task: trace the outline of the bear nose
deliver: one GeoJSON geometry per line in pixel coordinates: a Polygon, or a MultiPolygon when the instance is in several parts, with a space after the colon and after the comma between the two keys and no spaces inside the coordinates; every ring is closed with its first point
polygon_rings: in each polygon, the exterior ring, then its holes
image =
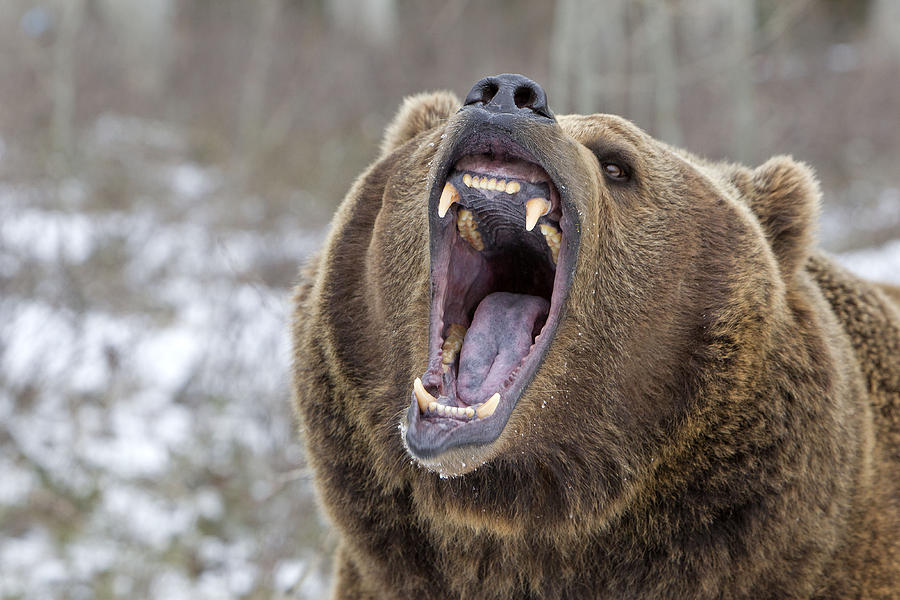
{"type": "Polygon", "coordinates": [[[502,74],[481,79],[472,88],[465,99],[464,106],[480,106],[485,110],[501,113],[524,113],[530,117],[544,117],[551,120],[556,120],[548,106],[546,93],[540,85],[526,77],[518,74],[502,74]]]}

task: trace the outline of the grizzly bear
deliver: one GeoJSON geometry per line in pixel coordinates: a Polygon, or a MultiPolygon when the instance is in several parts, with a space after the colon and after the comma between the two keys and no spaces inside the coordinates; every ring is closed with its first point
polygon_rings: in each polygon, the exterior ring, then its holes
{"type": "Polygon", "coordinates": [[[900,289],[859,280],[813,246],[820,192],[811,168],[781,155],[755,168],[708,161],[654,139],[623,118],[605,114],[554,116],[543,88],[523,76],[505,74],[480,80],[462,103],[446,92],[409,97],[386,132],[379,158],[357,179],[338,210],[325,245],[304,270],[296,290],[292,328],[294,399],[322,507],[338,532],[334,598],[567,598],[900,598],[900,289]]]}

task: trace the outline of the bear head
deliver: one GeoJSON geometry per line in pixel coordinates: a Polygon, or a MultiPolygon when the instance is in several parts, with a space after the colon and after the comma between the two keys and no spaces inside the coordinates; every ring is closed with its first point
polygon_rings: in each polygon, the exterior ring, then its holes
{"type": "MultiPolygon", "coordinates": [[[[784,345],[800,344],[807,350],[790,375],[820,381],[803,392],[818,395],[835,383],[807,372],[834,360],[813,330],[796,322],[810,311],[798,298],[820,198],[811,170],[788,157],[775,157],[757,168],[710,162],[656,140],[625,119],[607,114],[555,116],[548,110],[543,90],[525,78],[505,75],[480,81],[463,103],[447,91],[408,98],[385,134],[380,159],[355,182],[320,258],[318,279],[300,290],[308,336],[321,341],[302,350],[321,359],[300,377],[317,381],[316,396],[300,403],[315,467],[328,460],[344,486],[361,465],[374,490],[408,490],[417,516],[437,527],[461,527],[513,535],[537,523],[562,536],[600,527],[625,506],[664,494],[660,487],[695,477],[715,477],[716,464],[774,435],[761,426],[734,442],[727,434],[782,408],[759,401],[772,384],[758,368],[784,345]]],[[[853,450],[835,445],[820,450],[838,456],[853,450]]],[[[820,427],[841,428],[830,416],[820,427]]]]}

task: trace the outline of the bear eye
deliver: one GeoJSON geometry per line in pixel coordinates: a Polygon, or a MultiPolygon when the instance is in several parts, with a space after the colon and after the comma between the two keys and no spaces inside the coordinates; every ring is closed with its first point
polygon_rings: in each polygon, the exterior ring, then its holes
{"type": "Polygon", "coordinates": [[[618,181],[622,181],[628,179],[628,175],[626,169],[622,166],[614,162],[604,162],[601,166],[605,174],[612,179],[618,181]]]}

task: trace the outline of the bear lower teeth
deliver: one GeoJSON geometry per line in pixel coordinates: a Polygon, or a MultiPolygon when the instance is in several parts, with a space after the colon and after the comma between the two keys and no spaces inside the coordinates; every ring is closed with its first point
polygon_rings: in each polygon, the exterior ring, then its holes
{"type": "Polygon", "coordinates": [[[442,360],[443,370],[447,372],[456,359],[458,353],[462,346],[467,329],[462,325],[454,323],[449,326],[446,338],[442,346],[442,360]]]}
{"type": "Polygon", "coordinates": [[[442,404],[424,388],[420,378],[416,378],[414,382],[414,393],[421,413],[427,416],[436,414],[443,417],[453,417],[471,420],[475,418],[487,418],[493,414],[499,404],[500,396],[499,392],[493,394],[488,400],[477,406],[463,407],[453,407],[442,404]]]}

